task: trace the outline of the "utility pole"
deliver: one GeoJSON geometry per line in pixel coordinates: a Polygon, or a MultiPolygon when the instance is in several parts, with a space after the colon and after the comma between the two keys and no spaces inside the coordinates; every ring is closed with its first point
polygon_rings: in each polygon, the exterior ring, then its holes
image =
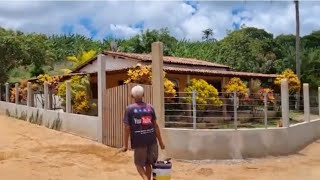
{"type": "MultiPolygon", "coordinates": [[[[296,50],[295,54],[296,66],[296,73],[300,81],[301,81],[301,68],[300,51],[300,26],[299,9],[299,2],[298,0],[294,0],[295,6],[295,15],[296,25],[296,50]]],[[[297,96],[296,109],[297,110],[301,109],[300,108],[300,91],[298,91],[296,95],[297,96]]]]}

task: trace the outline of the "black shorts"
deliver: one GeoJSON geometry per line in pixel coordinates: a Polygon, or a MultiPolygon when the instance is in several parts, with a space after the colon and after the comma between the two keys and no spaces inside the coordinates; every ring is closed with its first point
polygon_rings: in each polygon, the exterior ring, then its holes
{"type": "Polygon", "coordinates": [[[157,161],[158,157],[158,144],[156,143],[153,144],[148,146],[135,148],[134,151],[134,161],[135,165],[140,166],[152,165],[153,164],[157,161]]]}

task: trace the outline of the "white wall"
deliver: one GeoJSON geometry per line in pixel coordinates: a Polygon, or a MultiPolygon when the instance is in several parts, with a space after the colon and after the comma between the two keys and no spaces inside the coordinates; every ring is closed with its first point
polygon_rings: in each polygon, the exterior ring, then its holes
{"type": "Polygon", "coordinates": [[[167,128],[163,131],[167,134],[168,139],[166,143],[168,151],[167,152],[170,157],[179,159],[192,160],[217,159],[237,159],[262,157],[270,155],[278,156],[279,155],[285,155],[296,152],[300,150],[310,143],[320,138],[320,119],[312,121],[309,123],[302,123],[294,125],[288,128],[251,129],[243,129],[233,130],[231,129],[223,130],[197,129],[199,130],[185,129],[179,129],[167,128]]]}
{"type": "Polygon", "coordinates": [[[15,116],[13,117],[20,118],[24,113],[26,116],[26,121],[30,121],[32,115],[35,119],[37,112],[39,119],[43,119],[41,124],[50,128],[55,120],[61,120],[61,128],[58,130],[65,132],[73,134],[93,140],[97,141],[97,135],[98,117],[94,116],[90,116],[75,114],[65,113],[60,111],[46,110],[38,108],[30,107],[23,105],[17,105],[13,103],[3,102],[5,101],[0,101],[0,113],[3,114],[10,113],[10,116],[15,116]]]}
{"type": "MultiPolygon", "coordinates": [[[[236,130],[230,129],[221,129],[217,130],[207,129],[185,129],[165,128],[163,132],[167,134],[168,139],[166,139],[167,153],[170,157],[178,159],[194,160],[215,159],[235,159],[261,157],[271,155],[275,156],[288,154],[297,152],[312,142],[320,138],[320,119],[312,121],[293,125],[288,128],[250,129],[240,129],[236,130]]],[[[42,109],[0,101],[0,113],[4,114],[8,111],[12,117],[20,118],[25,113],[27,122],[31,120],[31,116],[35,117],[38,112],[43,126],[51,127],[55,120],[60,119],[61,123],[60,131],[66,132],[97,141],[98,139],[98,117],[66,113],[57,111],[42,109]]]]}
{"type": "MultiPolygon", "coordinates": [[[[111,56],[106,56],[106,71],[115,70],[117,70],[132,67],[132,66],[137,64],[139,61],[131,59],[127,59],[115,58],[111,56]]],[[[93,62],[85,66],[78,71],[81,72],[88,73],[97,72],[97,68],[98,64],[97,60],[94,60],[93,62]]]]}

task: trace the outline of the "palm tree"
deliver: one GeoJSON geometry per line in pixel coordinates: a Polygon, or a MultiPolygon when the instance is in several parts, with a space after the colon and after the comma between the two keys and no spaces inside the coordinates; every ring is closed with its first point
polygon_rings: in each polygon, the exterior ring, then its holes
{"type": "MultiPolygon", "coordinates": [[[[294,0],[295,6],[295,11],[296,29],[296,54],[295,58],[296,62],[296,73],[299,79],[301,80],[301,70],[300,53],[300,26],[299,9],[299,2],[298,0],[294,0]]],[[[300,92],[301,91],[297,92],[297,97],[296,110],[299,110],[300,102],[300,92]]]]}
{"type": "Polygon", "coordinates": [[[202,31],[203,34],[202,39],[207,41],[210,40],[210,37],[213,36],[213,30],[210,28],[206,29],[202,31]]]}

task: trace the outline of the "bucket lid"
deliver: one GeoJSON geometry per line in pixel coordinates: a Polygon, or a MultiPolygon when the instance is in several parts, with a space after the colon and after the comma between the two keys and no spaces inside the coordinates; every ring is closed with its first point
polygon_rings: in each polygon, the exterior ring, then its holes
{"type": "Polygon", "coordinates": [[[170,162],[158,161],[153,165],[153,169],[171,169],[172,167],[172,163],[170,162]]]}

